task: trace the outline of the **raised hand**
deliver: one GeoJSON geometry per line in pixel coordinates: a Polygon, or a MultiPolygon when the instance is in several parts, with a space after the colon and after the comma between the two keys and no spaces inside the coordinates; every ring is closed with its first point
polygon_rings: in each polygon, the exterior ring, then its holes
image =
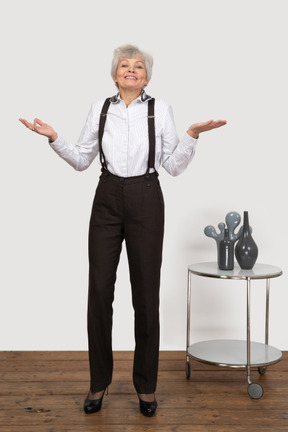
{"type": "Polygon", "coordinates": [[[187,132],[189,135],[196,139],[198,138],[200,133],[224,126],[227,122],[225,120],[221,120],[213,121],[215,120],[210,120],[208,121],[194,124],[190,126],[187,132]]]}
{"type": "Polygon", "coordinates": [[[24,119],[20,118],[19,121],[23,124],[29,129],[41,135],[48,137],[51,141],[55,141],[57,138],[57,134],[52,127],[47,124],[43,123],[40,119],[34,119],[34,123],[31,123],[24,119]]]}

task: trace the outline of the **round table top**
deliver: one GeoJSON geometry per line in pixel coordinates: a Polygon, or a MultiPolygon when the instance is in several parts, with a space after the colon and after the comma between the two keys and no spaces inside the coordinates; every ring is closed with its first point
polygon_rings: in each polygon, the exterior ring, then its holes
{"type": "MultiPolygon", "coordinates": [[[[188,354],[192,356],[195,359],[202,362],[220,366],[239,367],[247,367],[247,341],[241,340],[211,340],[209,341],[203,341],[195,343],[188,348],[188,354]]],[[[250,349],[251,347],[251,366],[256,367],[264,366],[278,362],[281,359],[282,355],[281,351],[269,345],[256,342],[251,342],[250,349]]]]}
{"type": "Polygon", "coordinates": [[[196,275],[210,277],[228,279],[268,279],[280,276],[283,272],[280,268],[273,265],[264,264],[256,263],[251,270],[246,270],[242,269],[237,265],[235,263],[234,270],[229,271],[225,270],[219,270],[218,266],[216,262],[203,262],[190,265],[188,267],[189,272],[191,272],[196,275]]]}

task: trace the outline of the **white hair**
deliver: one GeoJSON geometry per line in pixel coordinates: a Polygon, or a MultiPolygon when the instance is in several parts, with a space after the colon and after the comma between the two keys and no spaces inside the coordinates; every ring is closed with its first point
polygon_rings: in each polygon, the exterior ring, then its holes
{"type": "Polygon", "coordinates": [[[136,58],[138,57],[144,60],[146,72],[147,80],[150,81],[152,74],[153,59],[151,55],[139,49],[137,46],[129,45],[124,45],[117,48],[114,51],[111,68],[111,75],[114,80],[116,76],[118,64],[121,58],[136,58]]]}

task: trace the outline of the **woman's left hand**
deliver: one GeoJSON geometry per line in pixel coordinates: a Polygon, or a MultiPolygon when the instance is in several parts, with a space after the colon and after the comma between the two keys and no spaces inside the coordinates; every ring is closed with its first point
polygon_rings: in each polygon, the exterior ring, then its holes
{"type": "Polygon", "coordinates": [[[215,120],[210,120],[208,121],[199,123],[191,125],[188,130],[187,133],[192,137],[196,139],[198,139],[200,133],[224,126],[227,122],[225,120],[221,120],[213,121],[215,120]]]}

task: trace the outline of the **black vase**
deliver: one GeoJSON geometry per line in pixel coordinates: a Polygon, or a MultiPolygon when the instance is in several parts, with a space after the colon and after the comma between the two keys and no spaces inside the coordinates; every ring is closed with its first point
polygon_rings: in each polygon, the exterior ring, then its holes
{"type": "Polygon", "coordinates": [[[234,268],[234,242],[229,240],[229,230],[225,228],[224,234],[224,238],[221,242],[220,240],[219,249],[219,253],[218,266],[220,270],[233,270],[234,268]]]}
{"type": "Polygon", "coordinates": [[[242,235],[237,244],[235,248],[235,256],[239,265],[243,269],[248,269],[246,270],[252,269],[257,259],[258,255],[258,248],[250,233],[249,224],[248,211],[244,211],[244,217],[243,230],[242,235]]]}

